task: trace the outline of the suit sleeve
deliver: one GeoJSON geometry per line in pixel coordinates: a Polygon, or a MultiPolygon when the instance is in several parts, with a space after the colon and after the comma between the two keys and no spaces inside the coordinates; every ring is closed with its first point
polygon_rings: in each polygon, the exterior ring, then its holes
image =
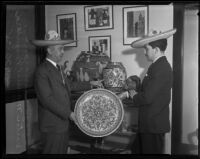
{"type": "Polygon", "coordinates": [[[65,120],[67,120],[71,112],[69,112],[71,111],[64,108],[66,107],[61,106],[61,104],[57,101],[53,95],[50,83],[49,82],[48,75],[44,73],[46,72],[44,70],[43,72],[40,70],[36,72],[35,83],[35,87],[37,95],[37,96],[44,107],[50,111],[55,114],[59,117],[65,120]]]}
{"type": "Polygon", "coordinates": [[[163,93],[163,89],[170,88],[171,88],[170,83],[171,74],[170,73],[168,70],[160,69],[158,69],[154,71],[154,73],[150,79],[148,79],[148,83],[146,83],[146,84],[142,91],[137,94],[133,97],[133,101],[136,106],[140,105],[139,106],[151,104],[156,99],[159,94],[159,93],[163,93]]]}

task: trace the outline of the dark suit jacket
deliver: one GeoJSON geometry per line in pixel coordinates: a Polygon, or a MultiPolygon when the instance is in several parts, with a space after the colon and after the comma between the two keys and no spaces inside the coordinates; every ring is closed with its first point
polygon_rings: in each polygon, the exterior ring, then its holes
{"type": "MultiPolygon", "coordinates": [[[[70,94],[71,89],[75,90],[80,88],[78,84],[79,83],[70,83],[70,81],[66,79],[65,81],[66,85],[63,84],[62,77],[60,73],[56,67],[48,61],[46,59],[45,62],[40,65],[37,69],[35,73],[35,78],[34,85],[38,100],[38,116],[39,120],[40,128],[42,132],[63,132],[68,130],[69,122],[68,120],[71,112],[70,107],[71,107],[70,94]]],[[[88,83],[83,85],[85,88],[89,89],[90,87],[89,81],[88,83]]]]}
{"type": "Polygon", "coordinates": [[[170,131],[169,110],[169,105],[171,97],[172,79],[172,69],[165,56],[164,56],[160,58],[154,63],[149,67],[147,74],[143,80],[142,85],[141,92],[140,92],[132,98],[135,105],[139,106],[139,131],[145,133],[145,132],[154,133],[163,133],[168,132],[170,131]]]}

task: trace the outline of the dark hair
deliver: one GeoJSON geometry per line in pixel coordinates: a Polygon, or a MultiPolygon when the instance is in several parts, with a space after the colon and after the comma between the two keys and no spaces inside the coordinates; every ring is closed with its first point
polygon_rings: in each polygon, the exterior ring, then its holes
{"type": "Polygon", "coordinates": [[[156,47],[158,47],[161,51],[165,51],[167,46],[167,39],[159,39],[161,40],[157,40],[149,43],[150,46],[154,49],[156,47]]]}

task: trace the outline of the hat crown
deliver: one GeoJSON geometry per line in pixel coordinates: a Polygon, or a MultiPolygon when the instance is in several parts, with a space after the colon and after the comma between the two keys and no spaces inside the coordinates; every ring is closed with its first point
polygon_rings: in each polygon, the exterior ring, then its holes
{"type": "Polygon", "coordinates": [[[56,31],[52,30],[49,30],[51,31],[47,31],[49,32],[45,34],[45,40],[61,40],[59,35],[56,31]]]}
{"type": "Polygon", "coordinates": [[[57,32],[53,30],[49,30],[45,35],[44,40],[31,40],[30,42],[35,45],[38,46],[42,47],[46,46],[59,45],[64,45],[76,42],[78,40],[61,40],[60,36],[57,32]]]}
{"type": "Polygon", "coordinates": [[[132,42],[131,45],[134,48],[139,48],[143,47],[147,44],[154,41],[162,39],[166,39],[173,35],[176,31],[176,28],[163,32],[151,29],[148,33],[149,34],[145,36],[140,38],[140,39],[137,40],[132,42]]]}

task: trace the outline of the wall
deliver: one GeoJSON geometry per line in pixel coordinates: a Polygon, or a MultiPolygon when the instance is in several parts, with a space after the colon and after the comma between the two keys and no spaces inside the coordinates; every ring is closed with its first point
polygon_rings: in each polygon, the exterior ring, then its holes
{"type": "Polygon", "coordinates": [[[183,102],[182,100],[183,105],[182,110],[182,133],[181,140],[182,138],[182,143],[187,144],[189,144],[190,148],[188,146],[187,152],[182,152],[184,153],[188,153],[197,154],[198,149],[197,144],[198,146],[198,14],[197,16],[198,11],[197,9],[195,10],[187,10],[185,11],[184,20],[184,36],[183,57],[183,92],[182,97],[183,95],[183,102]]]}
{"type": "Polygon", "coordinates": [[[6,9],[6,43],[5,52],[6,50],[5,59],[6,57],[5,66],[5,85],[6,90],[12,90],[29,88],[33,86],[33,77],[34,71],[36,67],[36,59],[35,48],[29,41],[29,39],[33,39],[35,31],[34,25],[35,23],[35,8],[34,6],[24,5],[8,5],[6,9]]]}
{"type": "MultiPolygon", "coordinates": [[[[77,32],[78,46],[76,47],[68,48],[67,52],[64,57],[64,61],[69,59],[69,66],[68,64],[69,70],[73,62],[80,53],[81,51],[85,51],[89,50],[88,41],[88,36],[96,36],[111,35],[111,51],[112,61],[118,61],[122,62],[126,69],[128,76],[133,75],[138,75],[143,79],[146,73],[148,67],[150,63],[146,61],[144,54],[140,54],[145,50],[141,49],[134,49],[129,46],[123,44],[123,25],[122,21],[123,9],[125,7],[130,7],[130,5],[113,5],[114,25],[114,29],[94,31],[85,31],[84,24],[84,5],[45,5],[46,23],[46,30],[51,30],[49,29],[57,30],[56,21],[56,15],[60,14],[75,13],[77,14],[77,32]]],[[[149,29],[157,29],[163,31],[173,28],[173,5],[149,5],[149,29]]],[[[172,65],[172,55],[173,41],[173,37],[168,38],[168,46],[166,51],[166,55],[171,65],[172,65]]],[[[169,133],[166,137],[166,148],[165,153],[171,153],[171,138],[169,133]]],[[[171,103],[170,106],[171,109],[171,103]]]]}
{"type": "MultiPolygon", "coordinates": [[[[45,10],[46,8],[46,30],[57,30],[56,15],[61,14],[76,13],[77,21],[77,32],[78,46],[76,47],[68,48],[67,52],[64,57],[63,61],[70,60],[69,65],[68,65],[70,69],[72,64],[76,58],[79,53],[83,50],[89,50],[88,39],[89,36],[96,36],[111,35],[111,51],[112,61],[119,61],[123,63],[126,68],[128,76],[134,74],[139,76],[144,77],[143,71],[147,72],[147,68],[149,64],[143,54],[134,54],[138,52],[143,52],[143,50],[135,50],[129,46],[123,44],[123,32],[122,27],[123,29],[122,18],[122,7],[131,7],[128,5],[113,5],[114,25],[114,29],[94,31],[85,31],[84,24],[84,5],[46,5],[45,10]]],[[[149,29],[153,29],[153,28],[164,31],[173,28],[173,5],[149,5],[149,29]]],[[[169,38],[168,47],[166,51],[166,55],[170,63],[172,64],[172,38],[169,38]]]]}

